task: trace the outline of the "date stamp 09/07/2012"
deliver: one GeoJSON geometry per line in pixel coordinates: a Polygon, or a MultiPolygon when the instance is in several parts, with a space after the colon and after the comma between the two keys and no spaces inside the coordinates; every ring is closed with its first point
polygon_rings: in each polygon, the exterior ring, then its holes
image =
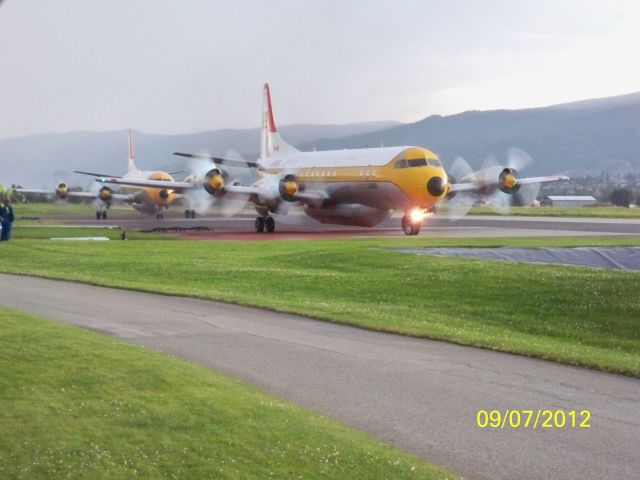
{"type": "Polygon", "coordinates": [[[590,424],[591,414],[589,410],[537,409],[508,409],[504,411],[494,409],[490,410],[481,409],[477,411],[476,419],[476,423],[479,428],[502,429],[510,428],[513,429],[535,429],[590,428],[590,424]]]}

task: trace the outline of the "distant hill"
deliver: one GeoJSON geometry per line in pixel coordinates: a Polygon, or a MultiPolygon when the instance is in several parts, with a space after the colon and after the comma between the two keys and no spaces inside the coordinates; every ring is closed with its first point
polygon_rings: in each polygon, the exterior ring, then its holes
{"type": "MultiPolygon", "coordinates": [[[[74,169],[117,175],[123,174],[126,168],[127,156],[127,131],[95,132],[44,133],[0,140],[0,183],[7,185],[15,183],[34,188],[51,187],[62,181],[75,185],[85,186],[89,184],[88,177],[71,174],[74,169]]],[[[172,155],[174,151],[196,152],[205,150],[213,154],[226,155],[231,148],[248,159],[255,160],[259,153],[260,132],[258,128],[233,130],[219,130],[180,135],[155,135],[134,131],[135,154],[137,166],[142,169],[163,169],[171,171],[183,170],[182,160],[172,155]]],[[[398,122],[371,122],[342,125],[293,125],[280,127],[281,134],[294,144],[308,143],[313,144],[318,138],[337,138],[395,126],[398,122]]]]}
{"type": "MultiPolygon", "coordinates": [[[[342,125],[293,125],[280,128],[283,139],[304,150],[354,148],[401,145],[420,145],[435,151],[448,166],[458,154],[465,157],[475,169],[480,168],[485,158],[492,155],[503,161],[507,147],[515,146],[527,151],[535,161],[526,173],[535,175],[561,173],[572,175],[589,173],[599,176],[604,170],[613,174],[631,172],[640,173],[640,92],[626,95],[520,110],[471,111],[449,116],[434,115],[410,124],[383,122],[342,125]]],[[[127,152],[126,131],[106,132],[74,132],[59,134],[43,134],[0,140],[0,182],[6,184],[17,183],[34,187],[51,186],[62,179],[76,185],[88,183],[83,177],[68,175],[74,168],[120,175],[125,169],[127,152]]],[[[224,155],[232,148],[249,159],[256,159],[259,148],[259,128],[240,130],[220,130],[182,135],[152,135],[135,131],[136,158],[140,168],[182,169],[182,163],[171,154],[175,151],[196,152],[205,149],[214,154],[224,155]]]]}
{"type": "Polygon", "coordinates": [[[640,92],[620,96],[576,102],[540,108],[513,110],[471,111],[449,116],[434,115],[412,124],[404,124],[378,131],[354,135],[338,139],[325,139],[313,142],[321,149],[357,148],[379,146],[381,142],[386,146],[413,145],[425,146],[440,155],[446,166],[458,155],[465,157],[474,168],[480,168],[485,158],[490,154],[503,160],[507,148],[513,146],[523,149],[531,155],[535,162],[526,172],[533,174],[552,173],[580,174],[585,173],[598,174],[604,170],[614,173],[627,171],[640,172],[640,92]]]}

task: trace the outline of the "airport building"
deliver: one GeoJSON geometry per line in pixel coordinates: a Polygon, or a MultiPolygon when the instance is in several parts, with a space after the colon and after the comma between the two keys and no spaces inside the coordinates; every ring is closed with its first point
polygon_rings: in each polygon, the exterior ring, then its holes
{"type": "Polygon", "coordinates": [[[562,207],[577,207],[593,205],[596,203],[596,199],[592,196],[547,196],[542,200],[541,205],[545,206],[562,207]]]}

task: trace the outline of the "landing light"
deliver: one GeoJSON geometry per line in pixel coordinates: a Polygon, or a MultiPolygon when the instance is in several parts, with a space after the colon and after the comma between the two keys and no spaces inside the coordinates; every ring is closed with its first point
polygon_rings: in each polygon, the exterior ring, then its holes
{"type": "Polygon", "coordinates": [[[410,219],[413,224],[417,223],[422,222],[425,216],[422,210],[417,208],[410,211],[409,216],[410,219]]]}

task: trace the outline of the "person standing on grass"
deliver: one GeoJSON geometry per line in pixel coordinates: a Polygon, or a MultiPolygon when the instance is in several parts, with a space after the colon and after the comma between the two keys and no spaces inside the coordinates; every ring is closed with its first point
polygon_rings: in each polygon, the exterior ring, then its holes
{"type": "Polygon", "coordinates": [[[4,201],[0,210],[0,219],[2,227],[2,231],[0,237],[0,241],[9,241],[11,236],[12,224],[15,218],[14,215],[13,210],[8,198],[5,197],[4,201]]]}
{"type": "Polygon", "coordinates": [[[2,234],[3,232],[4,218],[4,201],[2,197],[1,190],[0,192],[0,240],[1,242],[3,238],[2,234]]]}

